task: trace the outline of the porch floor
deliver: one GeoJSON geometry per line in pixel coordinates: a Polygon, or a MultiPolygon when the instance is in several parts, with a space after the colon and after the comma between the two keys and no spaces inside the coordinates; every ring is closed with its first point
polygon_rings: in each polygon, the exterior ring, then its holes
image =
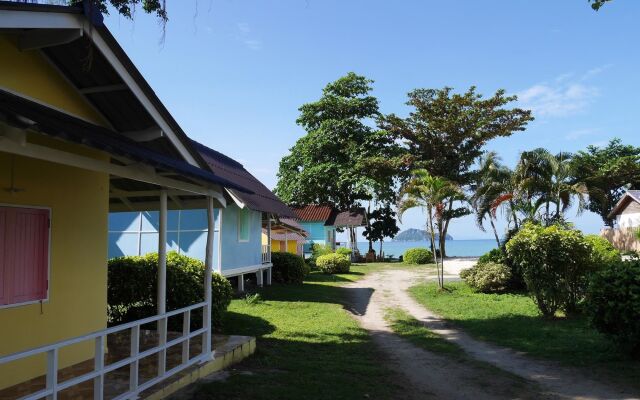
{"type": "MultiPolygon", "coordinates": [[[[215,360],[202,366],[197,364],[178,373],[153,386],[142,393],[140,398],[161,398],[207,374],[221,369],[246,357],[255,350],[255,338],[246,336],[226,336],[213,334],[212,343],[215,360]]],[[[130,335],[128,330],[107,336],[107,351],[105,355],[105,366],[129,357],[130,349],[130,335]]],[[[129,365],[105,374],[104,399],[111,399],[127,391],[129,387],[129,365]]],[[[45,388],[45,376],[43,375],[28,381],[0,390],[0,400],[12,400],[27,396],[45,388]]],[[[93,379],[59,392],[58,400],[81,400],[93,398],[93,379]]],[[[60,370],[58,374],[58,382],[62,382],[93,371],[94,360],[90,359],[60,370]]],[[[155,354],[139,361],[139,385],[157,376],[158,358],[155,354]]],[[[182,362],[182,345],[178,344],[167,349],[166,371],[177,366],[182,362]]],[[[153,347],[158,344],[158,336],[155,331],[141,330],[140,352],[153,347]]],[[[192,338],[189,344],[189,358],[200,356],[202,346],[202,335],[192,338]]],[[[168,340],[180,337],[180,333],[168,332],[168,340]]]]}

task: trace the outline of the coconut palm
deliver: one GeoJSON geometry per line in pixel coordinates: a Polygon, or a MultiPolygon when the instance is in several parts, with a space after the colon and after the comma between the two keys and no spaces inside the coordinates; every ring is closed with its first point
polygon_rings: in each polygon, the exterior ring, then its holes
{"type": "Polygon", "coordinates": [[[461,190],[453,183],[443,178],[430,175],[429,172],[423,169],[413,170],[410,178],[401,188],[399,196],[398,211],[399,219],[407,210],[418,207],[421,208],[427,213],[427,224],[430,233],[432,250],[437,269],[438,280],[438,284],[441,290],[444,286],[444,239],[443,235],[444,227],[444,216],[446,205],[446,201],[452,197],[459,198],[461,194],[461,190]],[[438,263],[435,246],[435,231],[434,226],[438,229],[440,254],[440,263],[438,263]]]}
{"type": "Polygon", "coordinates": [[[479,166],[476,176],[476,181],[472,188],[473,193],[469,200],[476,217],[476,223],[481,230],[485,232],[484,223],[485,219],[488,219],[493,231],[498,246],[500,246],[500,240],[495,223],[496,219],[496,209],[494,205],[499,198],[508,193],[512,193],[511,186],[512,173],[509,168],[501,164],[501,160],[496,152],[488,152],[479,158],[479,166]]]}

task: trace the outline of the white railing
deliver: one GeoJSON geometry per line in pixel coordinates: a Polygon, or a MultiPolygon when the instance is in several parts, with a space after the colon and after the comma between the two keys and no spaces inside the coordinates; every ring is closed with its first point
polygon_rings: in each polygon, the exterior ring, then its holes
{"type": "Polygon", "coordinates": [[[262,245],[262,263],[270,263],[271,261],[271,246],[269,245],[262,245]]]}
{"type": "Polygon", "coordinates": [[[9,355],[0,357],[0,365],[41,354],[46,354],[46,385],[44,389],[22,398],[30,400],[43,399],[56,399],[59,392],[92,379],[94,383],[94,399],[102,400],[104,396],[105,375],[120,368],[129,366],[129,387],[128,391],[117,396],[113,400],[130,399],[136,399],[138,394],[165,379],[195,364],[211,360],[212,354],[205,344],[207,340],[207,335],[211,336],[211,326],[205,326],[208,319],[204,316],[211,312],[207,302],[202,302],[187,307],[151,317],[135,321],[56,343],[9,355]],[[59,382],[58,377],[58,358],[61,348],[89,340],[95,340],[94,370],[88,373],[59,382]],[[104,352],[107,335],[125,331],[130,330],[131,339],[130,344],[130,356],[105,366],[104,352]],[[140,327],[157,321],[159,341],[158,345],[140,352],[140,327]],[[139,384],[139,366],[140,360],[158,353],[158,375],[154,378],[139,384]],[[167,342],[167,318],[183,314],[182,335],[167,342]],[[166,372],[167,349],[178,344],[182,344],[182,356],[181,363],[166,372]],[[190,327],[192,310],[203,308],[203,327],[191,333],[190,327]],[[202,353],[190,359],[189,350],[190,339],[202,334],[202,353]]]}

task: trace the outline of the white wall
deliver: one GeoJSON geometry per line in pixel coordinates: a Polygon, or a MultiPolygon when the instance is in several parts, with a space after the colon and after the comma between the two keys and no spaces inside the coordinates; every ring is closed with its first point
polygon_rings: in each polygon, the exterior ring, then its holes
{"type": "Polygon", "coordinates": [[[624,213],[617,216],[616,219],[618,227],[622,228],[635,227],[640,227],[640,213],[624,213]]]}

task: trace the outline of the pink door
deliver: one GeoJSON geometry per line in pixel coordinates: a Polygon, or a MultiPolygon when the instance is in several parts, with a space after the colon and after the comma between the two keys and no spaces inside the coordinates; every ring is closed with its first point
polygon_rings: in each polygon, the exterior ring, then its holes
{"type": "Polygon", "coordinates": [[[49,250],[49,226],[50,214],[49,210],[14,207],[0,207],[0,280],[3,284],[0,290],[0,305],[15,304],[45,299],[47,297],[49,250]]]}

